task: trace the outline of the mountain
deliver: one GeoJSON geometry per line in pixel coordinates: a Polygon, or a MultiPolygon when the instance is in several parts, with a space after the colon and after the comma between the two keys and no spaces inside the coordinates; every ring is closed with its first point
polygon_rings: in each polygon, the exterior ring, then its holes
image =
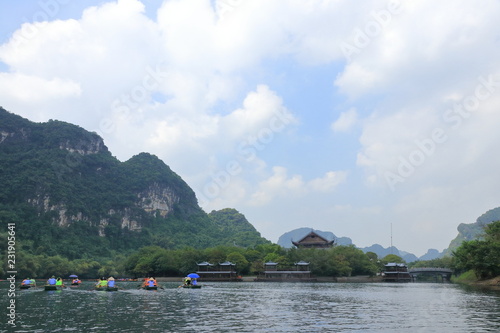
{"type": "Polygon", "coordinates": [[[285,248],[292,248],[293,246],[292,241],[297,241],[301,239],[305,236],[312,231],[323,237],[328,240],[335,240],[335,245],[351,245],[352,241],[350,238],[344,237],[337,238],[332,232],[327,232],[303,227],[305,228],[301,228],[295,229],[284,234],[279,237],[277,244],[285,248]]]}
{"type": "Polygon", "coordinates": [[[443,253],[435,249],[429,249],[427,253],[417,259],[424,261],[431,260],[439,258],[443,256],[443,253]]]}
{"type": "Polygon", "coordinates": [[[459,247],[463,241],[468,241],[481,238],[484,231],[484,227],[488,224],[492,222],[500,220],[500,207],[498,207],[493,209],[489,210],[477,218],[476,222],[468,224],[461,223],[457,228],[458,232],[457,237],[450,242],[449,248],[445,250],[445,254],[451,254],[453,250],[459,247]]]}
{"type": "Polygon", "coordinates": [[[0,108],[0,224],[15,223],[17,239],[22,243],[23,248],[34,254],[61,255],[70,259],[86,257],[107,256],[114,251],[129,252],[146,245],[157,245],[167,248],[178,248],[186,246],[201,248],[238,243],[268,243],[242,215],[233,210],[230,215],[238,218],[220,219],[226,212],[206,214],[198,205],[195,194],[189,186],[159,158],[147,153],[141,153],[122,163],[112,156],[101,137],[73,124],[52,120],[45,123],[35,123],[0,108]]]}

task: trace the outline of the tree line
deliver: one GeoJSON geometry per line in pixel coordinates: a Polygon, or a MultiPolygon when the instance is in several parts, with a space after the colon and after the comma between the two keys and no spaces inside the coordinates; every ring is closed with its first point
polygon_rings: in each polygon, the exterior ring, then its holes
{"type": "MultiPolygon", "coordinates": [[[[319,276],[333,276],[374,275],[381,270],[382,263],[374,253],[365,253],[353,246],[338,246],[328,249],[286,249],[276,244],[260,244],[252,247],[224,246],[219,246],[203,249],[188,247],[180,249],[168,249],[158,246],[146,246],[128,255],[116,253],[109,257],[95,258],[68,259],[59,255],[33,254],[24,250],[21,245],[16,254],[16,267],[19,277],[44,278],[54,275],[64,277],[75,274],[82,278],[94,278],[102,276],[108,276],[136,278],[146,276],[183,276],[198,269],[197,263],[205,261],[215,264],[227,261],[233,262],[239,275],[257,275],[263,272],[265,263],[270,261],[278,263],[281,267],[288,267],[299,261],[309,262],[312,274],[319,276]]],[[[6,239],[5,235],[0,234],[0,239],[6,239]]],[[[6,271],[2,267],[2,276],[6,271]]]]}

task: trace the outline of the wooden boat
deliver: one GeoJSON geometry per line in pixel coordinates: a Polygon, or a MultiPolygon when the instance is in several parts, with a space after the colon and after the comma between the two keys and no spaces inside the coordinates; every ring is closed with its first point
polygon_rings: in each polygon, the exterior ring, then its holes
{"type": "Polygon", "coordinates": [[[188,288],[195,289],[199,289],[203,286],[199,285],[182,285],[182,288],[188,288]]]}
{"type": "Polygon", "coordinates": [[[21,284],[20,289],[31,289],[29,288],[34,287],[34,285],[22,285],[21,284]]]}
{"type": "Polygon", "coordinates": [[[44,288],[44,290],[48,291],[53,290],[57,290],[57,286],[55,285],[45,285],[44,288]]]}
{"type": "Polygon", "coordinates": [[[156,290],[159,288],[156,286],[143,286],[142,289],[149,290],[156,290]]]}

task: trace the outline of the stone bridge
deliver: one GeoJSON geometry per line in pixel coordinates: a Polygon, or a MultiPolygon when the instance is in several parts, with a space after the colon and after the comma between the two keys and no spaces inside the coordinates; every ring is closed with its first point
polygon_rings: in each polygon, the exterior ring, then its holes
{"type": "Polygon", "coordinates": [[[449,282],[451,278],[453,272],[451,269],[445,268],[423,267],[418,268],[413,268],[409,270],[413,282],[425,279],[427,282],[429,277],[434,277],[434,282],[449,282]]]}

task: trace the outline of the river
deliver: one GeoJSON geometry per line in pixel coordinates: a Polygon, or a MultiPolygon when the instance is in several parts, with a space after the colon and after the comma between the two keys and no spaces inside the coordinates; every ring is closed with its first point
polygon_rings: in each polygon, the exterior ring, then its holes
{"type": "Polygon", "coordinates": [[[267,283],[260,282],[220,283],[205,283],[201,289],[188,289],[178,288],[178,283],[163,283],[164,290],[150,291],[137,289],[137,282],[123,282],[118,284],[122,289],[116,292],[91,291],[91,282],[85,282],[78,288],[69,288],[58,291],[45,291],[41,288],[16,291],[16,297],[9,297],[8,282],[0,282],[1,306],[4,314],[0,326],[2,332],[215,332],[427,332],[500,332],[500,292],[475,289],[452,284],[414,283],[401,284],[383,283],[267,283]],[[8,306],[13,298],[16,328],[11,328],[7,321],[8,306]]]}

